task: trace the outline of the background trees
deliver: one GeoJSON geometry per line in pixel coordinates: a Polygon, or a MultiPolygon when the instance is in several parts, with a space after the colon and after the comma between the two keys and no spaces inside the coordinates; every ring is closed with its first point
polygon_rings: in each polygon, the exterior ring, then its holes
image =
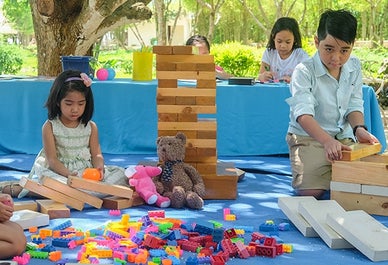
{"type": "Polygon", "coordinates": [[[21,34],[20,38],[25,45],[34,31],[36,39],[38,62],[38,75],[54,76],[58,74],[61,69],[61,64],[59,59],[61,55],[92,55],[92,49],[108,31],[118,40],[122,40],[125,35],[121,33],[137,22],[150,19],[157,25],[156,37],[159,45],[169,45],[173,37],[177,18],[182,15],[191,17],[191,27],[189,35],[198,34],[207,36],[213,45],[228,42],[238,42],[243,44],[261,47],[266,44],[269,32],[276,19],[283,16],[291,16],[296,18],[300,24],[302,35],[306,38],[311,38],[315,33],[319,16],[322,11],[328,8],[345,8],[351,10],[359,20],[358,40],[371,40],[373,45],[377,47],[383,44],[384,39],[388,39],[388,0],[335,0],[187,0],[98,0],[94,1],[80,0],[3,0],[3,11],[8,19],[21,34]]]}

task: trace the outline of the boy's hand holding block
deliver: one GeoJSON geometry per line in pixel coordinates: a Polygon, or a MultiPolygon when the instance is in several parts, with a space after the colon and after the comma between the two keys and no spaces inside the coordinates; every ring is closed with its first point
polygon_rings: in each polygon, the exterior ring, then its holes
{"type": "Polygon", "coordinates": [[[380,143],[372,144],[366,144],[356,143],[350,146],[352,149],[351,151],[347,151],[343,150],[342,153],[342,161],[352,161],[372,155],[376,154],[380,152],[382,147],[380,143]]]}

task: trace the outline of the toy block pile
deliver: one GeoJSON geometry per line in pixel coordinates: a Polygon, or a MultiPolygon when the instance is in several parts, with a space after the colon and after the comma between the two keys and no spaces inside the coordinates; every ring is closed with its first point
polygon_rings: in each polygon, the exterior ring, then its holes
{"type": "Polygon", "coordinates": [[[131,188],[123,186],[113,185],[98,181],[71,176],[69,176],[66,184],[49,177],[43,177],[39,183],[24,177],[20,180],[19,184],[30,191],[42,197],[51,200],[40,200],[25,202],[15,202],[15,210],[24,210],[28,209],[34,211],[38,211],[49,215],[50,219],[70,217],[70,208],[82,211],[86,204],[98,209],[102,207],[112,209],[121,209],[143,204],[144,202],[131,188]],[[105,194],[108,196],[102,199],[96,196],[90,194],[86,191],[97,193],[105,194]]]}
{"type": "Polygon", "coordinates": [[[216,118],[206,118],[208,114],[215,117],[216,112],[216,79],[214,57],[210,55],[198,55],[196,46],[154,46],[153,51],[156,55],[156,77],[158,81],[157,94],[158,130],[158,136],[168,136],[174,135],[179,131],[184,133],[187,138],[185,162],[194,166],[204,179],[206,190],[206,199],[235,199],[237,195],[237,183],[239,176],[242,172],[235,169],[230,165],[221,164],[217,160],[217,125],[216,118]],[[181,86],[181,82],[187,84],[181,86]]]}
{"type": "Polygon", "coordinates": [[[356,248],[372,261],[384,261],[388,260],[388,228],[374,218],[363,210],[347,211],[340,206],[335,200],[317,200],[313,197],[307,196],[299,197],[280,197],[278,200],[278,206],[284,213],[294,224],[305,237],[320,237],[331,249],[337,249],[356,248]]]}
{"type": "MultiPolygon", "coordinates": [[[[166,217],[164,210],[151,211],[137,220],[132,220],[128,214],[121,214],[119,209],[109,211],[121,218],[84,231],[74,226],[69,219],[53,227],[47,227],[39,229],[35,227],[29,227],[30,237],[29,235],[26,251],[20,256],[13,257],[13,261],[17,261],[21,265],[27,265],[31,259],[47,259],[54,262],[58,265],[67,264],[156,264],[177,264],[196,265],[201,264],[224,265],[231,259],[239,259],[244,260],[255,257],[274,258],[281,255],[290,253],[294,250],[291,244],[285,244],[279,237],[265,234],[254,230],[250,232],[237,233],[237,229],[223,227],[221,223],[213,221],[205,222],[187,223],[183,220],[166,217]],[[74,252],[69,253],[68,248],[74,252]]],[[[274,233],[276,225],[272,222],[270,231],[274,233]]]]}
{"type": "Polygon", "coordinates": [[[370,145],[366,144],[358,144],[349,154],[347,157],[352,158],[347,161],[334,161],[332,168],[331,199],[336,200],[345,210],[363,210],[370,214],[374,214],[388,216],[388,181],[387,174],[388,156],[375,154],[381,151],[381,144],[370,145]]]}

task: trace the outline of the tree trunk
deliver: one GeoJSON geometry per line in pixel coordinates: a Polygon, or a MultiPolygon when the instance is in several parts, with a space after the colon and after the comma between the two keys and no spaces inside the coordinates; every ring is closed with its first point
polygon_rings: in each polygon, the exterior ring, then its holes
{"type": "Polygon", "coordinates": [[[152,0],[112,0],[108,1],[100,0],[93,1],[81,0],[29,0],[32,12],[37,47],[38,59],[38,76],[57,76],[62,70],[60,56],[67,56],[71,55],[82,56],[86,55],[95,42],[107,32],[113,30],[119,26],[148,19],[153,15],[150,10],[146,5],[152,0]]]}

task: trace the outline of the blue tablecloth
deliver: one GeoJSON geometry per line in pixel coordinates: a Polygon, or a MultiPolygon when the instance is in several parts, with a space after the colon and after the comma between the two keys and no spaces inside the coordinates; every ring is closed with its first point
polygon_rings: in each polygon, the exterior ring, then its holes
{"type": "MultiPolygon", "coordinates": [[[[291,95],[288,86],[283,84],[229,85],[224,82],[217,84],[217,151],[220,156],[265,155],[289,153],[285,138],[289,119],[288,115],[289,109],[284,100],[291,95]]],[[[156,99],[157,81],[145,82],[136,82],[129,79],[118,79],[111,81],[95,81],[92,86],[95,100],[95,113],[93,119],[98,124],[101,146],[104,153],[119,154],[147,154],[156,152],[157,124],[156,99]]],[[[41,127],[47,117],[47,112],[44,105],[53,80],[37,79],[13,79],[0,81],[0,123],[2,127],[0,131],[0,154],[19,153],[36,154],[42,148],[41,133],[41,127]]],[[[377,101],[373,89],[365,86],[364,90],[365,110],[365,118],[366,124],[372,133],[376,135],[382,143],[385,151],[386,141],[377,101]]]]}

